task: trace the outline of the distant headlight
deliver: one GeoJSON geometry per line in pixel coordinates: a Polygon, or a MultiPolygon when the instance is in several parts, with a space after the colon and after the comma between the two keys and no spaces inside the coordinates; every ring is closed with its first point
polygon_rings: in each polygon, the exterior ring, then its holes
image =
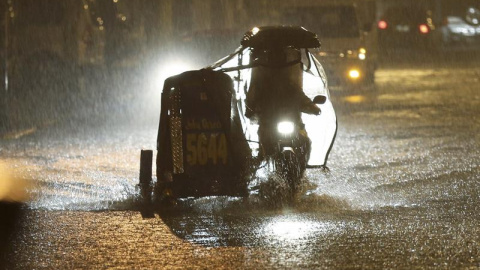
{"type": "Polygon", "coordinates": [[[360,76],[360,71],[356,69],[352,69],[350,70],[349,70],[348,74],[349,78],[354,79],[358,79],[360,76]]]}
{"type": "Polygon", "coordinates": [[[357,50],[347,50],[346,53],[342,53],[342,55],[346,55],[347,57],[348,58],[353,59],[357,58],[361,60],[365,60],[366,58],[366,54],[367,52],[365,48],[360,48],[357,50]]]}
{"type": "Polygon", "coordinates": [[[366,58],[366,54],[367,52],[365,48],[360,48],[358,52],[358,58],[361,60],[365,60],[366,58]]]}
{"type": "Polygon", "coordinates": [[[288,135],[292,133],[293,133],[294,129],[294,124],[293,122],[285,121],[283,122],[278,123],[277,128],[278,132],[284,135],[288,135]]]}

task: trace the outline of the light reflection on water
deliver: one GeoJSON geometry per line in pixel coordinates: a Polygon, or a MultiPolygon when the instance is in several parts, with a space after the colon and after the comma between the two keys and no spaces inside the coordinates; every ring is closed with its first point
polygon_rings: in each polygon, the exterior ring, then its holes
{"type": "Polygon", "coordinates": [[[223,197],[208,197],[195,200],[183,200],[181,205],[169,211],[160,211],[159,215],[163,222],[179,237],[193,243],[208,247],[233,246],[261,247],[274,246],[296,246],[300,249],[305,249],[307,243],[320,239],[323,235],[339,233],[347,228],[349,218],[344,215],[350,211],[342,201],[329,197],[310,194],[304,197],[298,198],[292,205],[272,207],[270,203],[266,203],[257,195],[252,195],[247,199],[223,197]]]}
{"type": "Polygon", "coordinates": [[[279,216],[273,218],[263,225],[261,229],[261,234],[278,241],[296,243],[302,240],[307,240],[310,238],[317,237],[322,234],[338,230],[337,224],[328,221],[322,222],[318,220],[310,220],[301,215],[292,214],[292,215],[279,216]]]}
{"type": "Polygon", "coordinates": [[[355,104],[356,103],[362,103],[366,101],[368,99],[365,96],[361,95],[350,95],[352,96],[347,96],[343,98],[346,102],[355,104]]]}

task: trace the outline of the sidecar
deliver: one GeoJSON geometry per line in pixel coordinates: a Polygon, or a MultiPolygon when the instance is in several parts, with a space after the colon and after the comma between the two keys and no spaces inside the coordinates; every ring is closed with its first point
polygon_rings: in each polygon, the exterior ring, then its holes
{"type": "MultiPolygon", "coordinates": [[[[309,50],[321,47],[316,35],[301,27],[289,26],[255,28],[247,32],[241,41],[241,46],[231,54],[204,69],[188,71],[165,80],[161,98],[161,109],[157,141],[156,174],[157,180],[153,189],[156,196],[170,196],[176,198],[212,196],[247,196],[249,182],[254,177],[258,164],[259,145],[257,131],[258,125],[245,116],[245,101],[250,85],[252,75],[260,65],[251,59],[252,50],[267,50],[273,47],[293,47],[302,50],[303,75],[301,77],[304,93],[313,100],[320,95],[325,102],[319,105],[322,111],[320,116],[302,114],[302,119],[312,143],[310,158],[308,164],[310,168],[326,167],[328,157],[335,138],[337,127],[335,112],[331,102],[325,73],[321,65],[309,50]]],[[[140,186],[149,192],[152,185],[152,159],[153,151],[142,151],[140,177],[140,186]]],[[[271,95],[275,95],[274,88],[271,95]]]]}

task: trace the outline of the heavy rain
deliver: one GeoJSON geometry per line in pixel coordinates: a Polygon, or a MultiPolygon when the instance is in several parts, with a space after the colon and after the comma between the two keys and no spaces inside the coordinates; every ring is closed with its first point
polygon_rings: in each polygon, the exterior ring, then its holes
{"type": "MultiPolygon", "coordinates": [[[[1,0],[0,5],[0,48],[2,80],[0,96],[0,269],[431,269],[480,269],[480,91],[480,3],[476,0],[323,0],[140,0],[1,0]],[[260,169],[248,177],[247,195],[218,195],[218,181],[234,187],[230,179],[217,178],[201,195],[179,196],[166,203],[156,203],[145,194],[141,184],[141,150],[154,150],[150,166],[152,185],[178,179],[184,172],[175,167],[171,170],[165,163],[177,165],[174,153],[163,152],[164,141],[156,141],[177,116],[164,96],[176,87],[164,80],[186,71],[206,68],[228,55],[242,70],[223,70],[238,89],[247,88],[250,69],[260,68],[244,59],[250,51],[238,51],[246,32],[261,33],[264,26],[299,25],[317,35],[321,47],[307,50],[324,67],[317,82],[324,86],[332,112],[322,102],[322,117],[335,117],[335,137],[322,166],[309,166],[291,198],[291,187],[284,177],[263,177],[260,169]],[[159,116],[164,110],[170,122],[159,116]]],[[[204,155],[206,163],[222,164],[222,139],[204,155]]],[[[186,173],[193,160],[202,162],[200,154],[194,159],[189,155],[180,161],[186,173]]],[[[210,129],[224,128],[224,122],[211,121],[204,124],[210,129]]],[[[185,189],[203,180],[198,173],[192,176],[194,180],[185,189]]],[[[304,71],[311,73],[316,62],[309,61],[304,71]]],[[[182,107],[184,116],[198,107],[182,107]]],[[[303,84],[307,95],[309,82],[304,75],[303,84]]],[[[233,146],[251,141],[244,137],[233,146]]],[[[309,136],[316,136],[305,121],[309,136]]],[[[244,119],[243,114],[226,119],[244,119]]],[[[219,171],[209,167],[209,176],[219,171]]],[[[327,127],[313,127],[322,131],[327,127]]],[[[190,151],[188,139],[185,148],[190,151]]]]}

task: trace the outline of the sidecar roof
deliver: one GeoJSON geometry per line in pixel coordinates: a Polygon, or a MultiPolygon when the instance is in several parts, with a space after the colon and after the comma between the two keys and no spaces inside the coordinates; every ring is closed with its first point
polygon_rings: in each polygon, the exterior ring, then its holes
{"type": "Polygon", "coordinates": [[[241,45],[244,47],[250,47],[256,49],[265,49],[289,47],[294,47],[299,49],[304,48],[319,48],[321,44],[316,34],[305,29],[305,28],[298,26],[264,26],[262,27],[256,27],[246,33],[241,41],[241,45]]]}

